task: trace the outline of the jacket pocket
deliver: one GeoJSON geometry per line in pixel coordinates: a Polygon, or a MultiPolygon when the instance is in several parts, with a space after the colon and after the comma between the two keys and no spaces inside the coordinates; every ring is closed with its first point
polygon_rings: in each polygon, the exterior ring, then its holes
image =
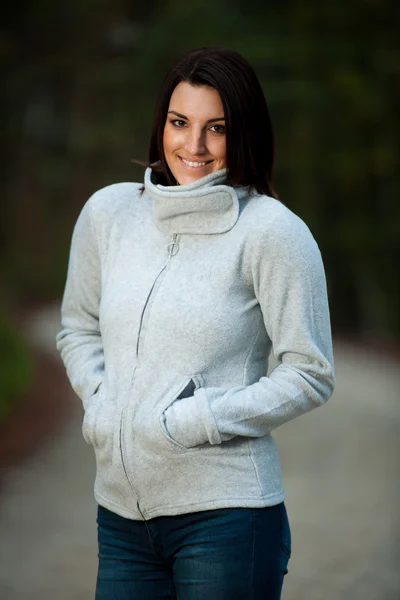
{"type": "Polygon", "coordinates": [[[105,387],[103,382],[92,397],[84,416],[82,427],[82,433],[84,438],[87,443],[93,446],[96,450],[100,448],[107,447],[112,437],[114,418],[114,412],[111,407],[107,405],[105,398],[105,387]]]}
{"type": "Polygon", "coordinates": [[[164,437],[172,445],[181,450],[188,451],[196,448],[188,448],[178,442],[169,434],[165,421],[165,413],[170,406],[175,402],[184,398],[190,397],[194,395],[195,390],[199,389],[202,385],[202,380],[200,375],[194,375],[190,376],[186,376],[180,383],[178,387],[174,390],[173,394],[169,396],[167,401],[163,405],[161,412],[158,418],[159,423],[159,427],[164,437]]]}
{"type": "Polygon", "coordinates": [[[85,411],[82,426],[82,432],[84,439],[86,443],[94,445],[94,435],[96,419],[96,414],[98,410],[99,406],[99,402],[101,394],[103,387],[103,383],[101,383],[97,390],[90,398],[88,406],[85,411]]]}

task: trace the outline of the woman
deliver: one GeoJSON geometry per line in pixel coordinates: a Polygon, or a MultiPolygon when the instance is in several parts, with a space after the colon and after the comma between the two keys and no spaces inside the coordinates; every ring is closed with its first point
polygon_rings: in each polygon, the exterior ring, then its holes
{"type": "Polygon", "coordinates": [[[267,105],[255,73],[244,59],[233,51],[205,48],[188,53],[170,70],[164,82],[157,106],[144,185],[123,182],[96,192],[85,205],[74,230],[58,343],[71,383],[84,405],[83,436],[94,448],[98,465],[94,492],[98,505],[99,562],[96,599],[261,600],[278,600],[290,553],[290,530],[286,514],[277,449],[271,433],[278,426],[324,403],[332,393],[334,382],[330,326],[324,271],[318,247],[305,224],[277,199],[271,186],[273,137],[267,105]],[[267,378],[266,371],[271,349],[279,364],[267,378]]]}

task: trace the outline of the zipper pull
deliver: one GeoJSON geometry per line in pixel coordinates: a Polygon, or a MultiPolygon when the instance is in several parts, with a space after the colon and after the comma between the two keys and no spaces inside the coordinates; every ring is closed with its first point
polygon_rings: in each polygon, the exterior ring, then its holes
{"type": "Polygon", "coordinates": [[[170,257],[172,257],[176,255],[179,251],[179,243],[175,240],[177,240],[178,234],[173,234],[172,240],[167,246],[168,253],[170,257]]]}

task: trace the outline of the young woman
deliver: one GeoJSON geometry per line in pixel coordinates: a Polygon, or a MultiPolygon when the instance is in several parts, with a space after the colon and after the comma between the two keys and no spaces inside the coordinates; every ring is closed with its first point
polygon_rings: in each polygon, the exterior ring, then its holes
{"type": "Polygon", "coordinates": [[[190,600],[279,600],[290,553],[290,531],[285,508],[277,448],[271,433],[278,426],[324,403],[332,393],[334,382],[330,324],[324,271],[319,250],[306,225],[277,199],[271,185],[273,158],[273,135],[267,105],[257,77],[247,62],[234,51],[205,48],[186,54],[167,74],[157,104],[144,183],[119,183],[96,192],[85,205],[74,230],[58,345],[72,385],[84,405],[83,436],[94,448],[97,461],[95,496],[98,503],[99,568],[95,600],[167,599],[190,600]],[[273,353],[279,365],[266,377],[269,353],[273,353]]]}

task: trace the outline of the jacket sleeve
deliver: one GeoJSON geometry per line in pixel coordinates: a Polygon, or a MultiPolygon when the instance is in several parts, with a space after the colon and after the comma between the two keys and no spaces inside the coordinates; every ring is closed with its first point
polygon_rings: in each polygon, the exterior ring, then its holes
{"type": "Polygon", "coordinates": [[[101,385],[104,373],[104,361],[102,341],[99,324],[99,310],[101,286],[101,271],[98,246],[92,220],[90,199],[84,206],[73,231],[66,285],[61,308],[62,329],[57,336],[57,347],[66,368],[69,379],[74,390],[82,400],[86,409],[89,400],[101,385]]]}
{"type": "Polygon", "coordinates": [[[322,260],[318,247],[306,225],[295,216],[294,224],[286,229],[279,227],[271,234],[258,236],[252,250],[252,276],[255,293],[260,305],[266,330],[272,342],[272,349],[278,364],[271,374],[250,385],[231,388],[209,387],[197,389],[192,397],[178,400],[169,407],[164,416],[167,430],[174,439],[186,447],[192,447],[202,443],[219,444],[236,436],[259,437],[266,435],[282,424],[311,410],[327,401],[334,389],[334,373],[330,322],[325,275],[322,260]]]}

